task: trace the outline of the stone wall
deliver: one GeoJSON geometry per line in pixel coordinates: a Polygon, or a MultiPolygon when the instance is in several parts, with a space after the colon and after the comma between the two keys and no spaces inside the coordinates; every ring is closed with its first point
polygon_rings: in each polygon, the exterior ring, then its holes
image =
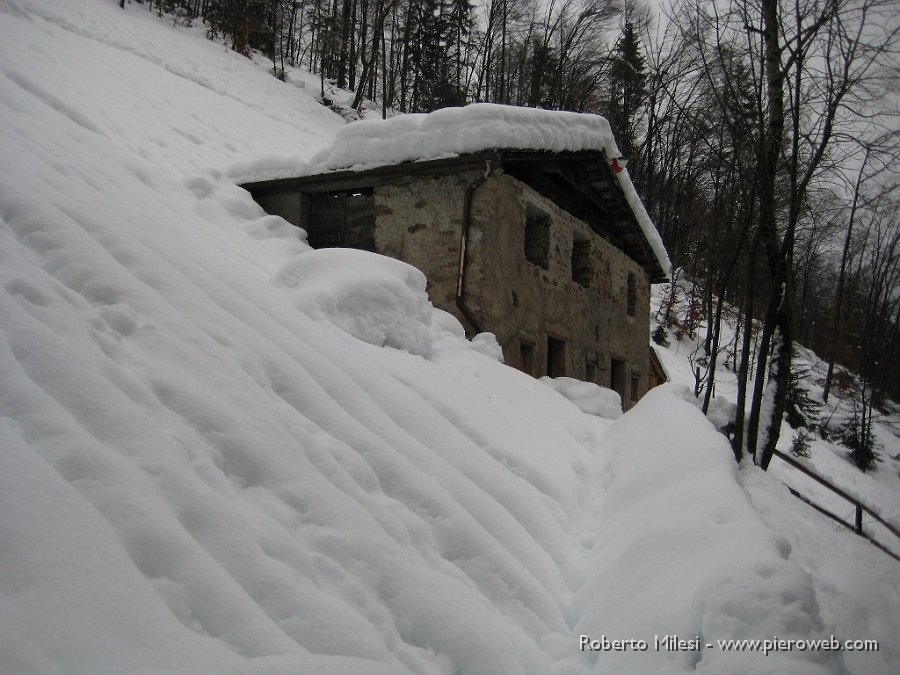
{"type": "Polygon", "coordinates": [[[375,234],[376,250],[380,253],[406,261],[424,272],[428,280],[428,292],[433,304],[452,313],[465,322],[455,306],[464,195],[467,188],[479,174],[475,171],[441,176],[409,177],[375,187],[374,194],[376,219],[375,234]]]}
{"type": "MultiPolygon", "coordinates": [[[[637,398],[646,391],[648,378],[649,285],[646,273],[639,265],[584,224],[515,178],[500,174],[490,178],[474,192],[465,299],[482,329],[496,334],[508,364],[525,370],[530,360],[531,375],[539,376],[548,373],[548,338],[555,341],[554,350],[564,343],[564,375],[593,381],[604,386],[617,386],[627,408],[631,406],[633,384],[637,386],[637,398]],[[549,224],[545,260],[534,250],[526,258],[526,227],[529,220],[548,218],[549,224]],[[627,314],[628,274],[633,275],[636,298],[635,316],[627,314]],[[618,361],[619,382],[612,382],[612,361],[618,361]]],[[[429,293],[434,304],[456,315],[466,326],[467,322],[455,305],[459,247],[465,190],[479,175],[478,171],[452,175],[412,177],[375,187],[376,247],[379,252],[406,260],[421,269],[429,279],[429,293]]],[[[532,228],[528,244],[536,246],[532,228]]]]}

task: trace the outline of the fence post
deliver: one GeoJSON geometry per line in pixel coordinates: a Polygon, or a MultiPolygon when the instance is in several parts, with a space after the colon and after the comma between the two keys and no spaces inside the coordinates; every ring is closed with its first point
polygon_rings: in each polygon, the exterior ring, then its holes
{"type": "Polygon", "coordinates": [[[857,534],[862,534],[862,513],[863,515],[862,507],[860,503],[856,503],[855,526],[857,534]]]}

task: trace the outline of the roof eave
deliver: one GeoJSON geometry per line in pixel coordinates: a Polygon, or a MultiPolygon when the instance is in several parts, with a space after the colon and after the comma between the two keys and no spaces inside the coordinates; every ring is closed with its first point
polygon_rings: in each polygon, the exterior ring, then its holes
{"type": "MultiPolygon", "coordinates": [[[[604,224],[597,218],[585,217],[584,213],[572,213],[585,221],[599,234],[611,240],[644,268],[651,283],[663,283],[668,281],[667,275],[656,257],[608,164],[605,153],[601,150],[554,152],[534,150],[490,149],[481,152],[442,158],[355,169],[344,169],[303,176],[251,182],[241,185],[255,196],[288,192],[315,193],[374,187],[411,174],[436,174],[481,169],[488,162],[493,162],[527,184],[535,182],[535,176],[555,174],[568,184],[567,189],[578,193],[611,220],[626,221],[628,226],[628,238],[636,241],[631,244],[627,243],[611,222],[604,224]],[[602,189],[589,184],[575,173],[566,170],[566,165],[572,162],[582,170],[588,166],[597,171],[603,182],[602,189]]],[[[573,209],[573,203],[561,203],[560,207],[569,211],[573,209]]],[[[555,202],[566,197],[545,195],[555,202]]],[[[532,188],[541,193],[540,187],[532,184],[532,188]]]]}

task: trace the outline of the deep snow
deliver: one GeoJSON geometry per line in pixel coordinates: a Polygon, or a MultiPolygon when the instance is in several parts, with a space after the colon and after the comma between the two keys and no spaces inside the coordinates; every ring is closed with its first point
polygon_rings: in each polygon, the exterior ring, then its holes
{"type": "MultiPolygon", "coordinates": [[[[355,251],[310,251],[295,228],[264,213],[222,173],[230,165],[295,149],[300,156],[326,147],[342,122],[305,94],[204,38],[201,30],[174,29],[139,6],[96,0],[0,0],[0,662],[4,673],[467,673],[890,672],[897,661],[897,591],[888,592],[858,626],[820,602],[835,579],[809,573],[808,552],[766,523],[773,501],[753,507],[772,480],[751,474],[763,487],[748,494],[725,441],[673,385],[656,390],[616,421],[586,414],[551,388],[499,363],[489,335],[467,343],[455,319],[430,307],[420,273],[404,264],[355,251]],[[821,652],[727,653],[717,648],[674,652],[653,650],[653,635],[695,638],[829,637],[879,639],[883,651],[870,655],[821,652]],[[650,640],[646,653],[580,651],[580,636],[650,640]]],[[[825,531],[813,552],[837,546],[825,531]]],[[[857,581],[871,599],[876,589],[857,581]]]]}

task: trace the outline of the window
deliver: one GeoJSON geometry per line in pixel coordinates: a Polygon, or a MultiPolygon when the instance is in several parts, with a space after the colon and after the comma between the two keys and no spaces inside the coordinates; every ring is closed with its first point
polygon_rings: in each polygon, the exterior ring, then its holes
{"type": "Polygon", "coordinates": [[[547,338],[547,375],[552,378],[561,377],[566,376],[566,341],[549,336],[547,338]]]}
{"type": "Polygon", "coordinates": [[[310,213],[308,220],[304,225],[307,231],[309,244],[314,248],[331,247],[346,247],[374,251],[375,247],[374,235],[375,223],[374,196],[371,188],[360,188],[348,191],[320,193],[311,195],[310,213]]]}
{"type": "Polygon", "coordinates": [[[530,375],[534,375],[534,343],[522,341],[520,344],[520,370],[530,375]]]}
{"type": "Polygon", "coordinates": [[[639,392],[640,380],[639,375],[632,374],[631,381],[631,388],[630,393],[631,401],[635,402],[639,400],[639,392]]]}
{"type": "Polygon", "coordinates": [[[593,277],[593,269],[591,265],[591,258],[592,246],[590,241],[586,239],[580,239],[577,234],[573,244],[571,263],[572,280],[585,288],[589,288],[593,277]]]}
{"type": "Polygon", "coordinates": [[[526,260],[544,269],[549,269],[550,231],[550,219],[548,215],[532,205],[527,205],[525,213],[525,230],[524,249],[526,260]]]}
{"type": "Polygon", "coordinates": [[[626,299],[627,303],[627,314],[630,316],[636,316],[637,291],[636,278],[634,273],[628,273],[627,284],[627,295],[626,299]]]}
{"type": "Polygon", "coordinates": [[[627,400],[626,385],[627,387],[626,372],[626,362],[618,359],[612,358],[610,372],[610,387],[620,395],[623,404],[623,408],[627,400]]]}
{"type": "Polygon", "coordinates": [[[595,383],[597,383],[597,355],[593,352],[588,352],[585,357],[585,381],[595,383]]]}

